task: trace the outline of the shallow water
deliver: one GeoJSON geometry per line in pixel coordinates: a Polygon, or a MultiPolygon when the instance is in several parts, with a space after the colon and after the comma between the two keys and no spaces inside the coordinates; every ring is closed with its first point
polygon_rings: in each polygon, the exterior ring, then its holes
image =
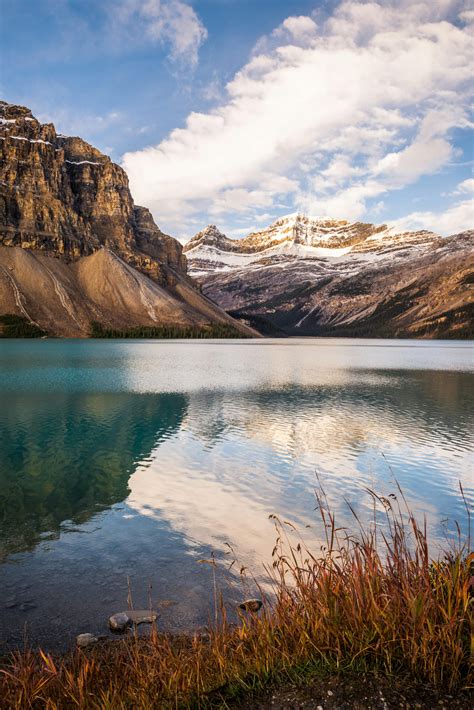
{"type": "Polygon", "coordinates": [[[103,632],[108,614],[125,609],[130,589],[136,607],[159,605],[161,627],[180,631],[205,622],[212,611],[212,568],[197,562],[214,552],[223,571],[235,554],[240,564],[218,575],[229,604],[246,594],[234,572],[243,564],[258,575],[271,555],[276,532],[268,514],[276,513],[316,539],[314,490],[320,480],[341,524],[354,525],[346,507],[348,501],[362,518],[372,514],[367,486],[385,494],[393,492],[395,475],[415,512],[426,519],[433,550],[454,534],[454,520],[466,529],[468,515],[457,483],[461,482],[470,505],[474,500],[473,450],[474,350],[470,343],[318,339],[250,341],[0,341],[0,649],[21,644],[25,633],[32,642],[51,648],[68,646],[79,631],[103,632]]]}

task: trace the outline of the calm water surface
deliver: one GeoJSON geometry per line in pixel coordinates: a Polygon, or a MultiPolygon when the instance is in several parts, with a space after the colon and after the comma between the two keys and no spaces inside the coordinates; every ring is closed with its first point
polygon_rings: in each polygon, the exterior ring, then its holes
{"type": "MultiPolygon", "coordinates": [[[[197,562],[214,552],[225,571],[229,542],[240,562],[259,574],[271,554],[276,533],[268,514],[278,514],[315,538],[314,491],[318,476],[342,524],[353,525],[345,507],[348,500],[362,517],[370,514],[369,486],[384,494],[394,491],[393,476],[398,479],[417,515],[425,516],[434,549],[453,532],[455,519],[465,528],[468,519],[457,482],[461,481],[470,505],[474,500],[473,444],[474,350],[469,343],[292,339],[272,341],[0,341],[0,650],[21,644],[25,633],[32,642],[51,648],[69,646],[77,632],[103,632],[109,614],[126,608],[129,588],[136,607],[157,604],[161,611],[160,627],[181,631],[206,622],[212,605],[211,568],[197,562]]],[[[246,591],[233,576],[236,565],[220,579],[229,603],[239,600],[246,591]]]]}

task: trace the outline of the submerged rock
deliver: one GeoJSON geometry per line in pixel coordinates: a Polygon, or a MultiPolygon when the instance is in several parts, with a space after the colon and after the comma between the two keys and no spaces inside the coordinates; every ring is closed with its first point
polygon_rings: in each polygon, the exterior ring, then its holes
{"type": "Polygon", "coordinates": [[[76,643],[78,647],[83,648],[87,647],[94,644],[98,642],[99,639],[91,633],[81,633],[76,638],[76,643]]]}
{"type": "Polygon", "coordinates": [[[125,612],[120,612],[113,615],[109,618],[109,626],[113,631],[122,632],[124,631],[133,624],[137,625],[145,623],[153,623],[158,618],[159,614],[153,610],[128,610],[125,612]]]}
{"type": "Polygon", "coordinates": [[[245,611],[256,613],[260,610],[263,604],[261,600],[257,599],[249,599],[239,604],[239,608],[245,611]]]}
{"type": "Polygon", "coordinates": [[[159,615],[156,611],[150,610],[128,610],[126,613],[132,623],[136,625],[144,623],[153,623],[157,619],[159,615]]]}
{"type": "Polygon", "coordinates": [[[109,625],[110,629],[114,631],[121,632],[125,631],[132,623],[130,618],[127,613],[123,612],[113,614],[113,615],[109,617],[109,625]]]}

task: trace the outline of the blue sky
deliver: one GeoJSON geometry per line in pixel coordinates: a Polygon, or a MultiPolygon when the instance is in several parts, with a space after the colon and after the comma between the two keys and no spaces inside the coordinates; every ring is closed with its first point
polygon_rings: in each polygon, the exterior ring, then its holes
{"type": "Polygon", "coordinates": [[[233,237],[264,226],[281,215],[296,211],[364,221],[393,222],[404,228],[427,228],[446,234],[472,227],[472,126],[469,115],[473,9],[465,0],[375,0],[365,3],[353,0],[123,0],[0,0],[1,64],[0,88],[3,99],[28,105],[39,119],[53,121],[60,132],[82,136],[124,165],[130,177],[132,192],[137,202],[150,207],[160,227],[184,240],[211,221],[233,237]]]}

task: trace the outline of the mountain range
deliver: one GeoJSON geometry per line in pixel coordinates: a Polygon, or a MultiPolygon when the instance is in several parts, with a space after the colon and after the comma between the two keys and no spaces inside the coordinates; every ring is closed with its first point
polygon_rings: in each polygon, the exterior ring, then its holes
{"type": "Polygon", "coordinates": [[[134,205],[129,189],[127,174],[108,157],[82,139],[58,134],[52,124],[41,124],[26,107],[0,102],[0,329],[18,321],[26,323],[26,333],[73,337],[84,337],[94,332],[146,332],[165,328],[171,333],[257,335],[252,329],[233,319],[202,294],[187,273],[187,263],[180,242],[159,230],[147,208],[134,205]]]}
{"type": "Polygon", "coordinates": [[[473,338],[474,231],[468,231],[448,237],[425,231],[403,232],[387,226],[293,214],[280,218],[267,227],[240,239],[229,239],[213,224],[197,234],[183,247],[178,240],[160,231],[147,208],[134,205],[125,171],[83,139],[59,134],[51,123],[41,124],[26,107],[0,102],[0,335],[21,333],[73,337],[96,335],[139,335],[248,336],[267,335],[473,338]]]}
{"type": "Polygon", "coordinates": [[[196,235],[184,246],[189,272],[201,285],[203,293],[232,315],[268,334],[312,336],[413,337],[465,338],[474,336],[474,231],[468,231],[445,238],[428,231],[401,232],[393,227],[292,214],[279,219],[268,227],[238,240],[229,239],[212,224],[196,235]]]}

